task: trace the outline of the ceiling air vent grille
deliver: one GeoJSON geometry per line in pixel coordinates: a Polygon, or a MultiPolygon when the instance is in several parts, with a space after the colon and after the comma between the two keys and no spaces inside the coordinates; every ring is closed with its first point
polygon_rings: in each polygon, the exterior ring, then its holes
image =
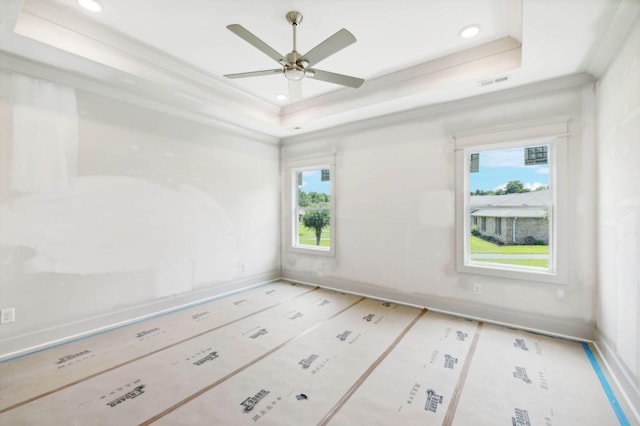
{"type": "Polygon", "coordinates": [[[497,77],[493,79],[483,80],[479,82],[480,87],[481,86],[488,86],[494,84],[505,82],[509,80],[509,76],[508,75],[504,75],[504,76],[497,77]]]}

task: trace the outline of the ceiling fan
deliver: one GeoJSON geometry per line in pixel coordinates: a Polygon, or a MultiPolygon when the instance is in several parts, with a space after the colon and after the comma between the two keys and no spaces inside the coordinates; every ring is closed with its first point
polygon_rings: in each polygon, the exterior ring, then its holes
{"type": "Polygon", "coordinates": [[[289,100],[297,100],[301,98],[301,80],[306,77],[327,82],[354,88],[358,88],[364,83],[363,79],[316,69],[311,67],[331,55],[356,42],[356,38],[346,29],[341,29],[302,56],[296,49],[296,28],[303,18],[302,13],[295,11],[286,13],[286,18],[293,28],[293,50],[286,55],[282,55],[268,45],[263,41],[240,25],[235,23],[226,27],[235,34],[255,47],[280,64],[281,68],[223,75],[231,79],[263,76],[283,73],[289,82],[289,100]]]}

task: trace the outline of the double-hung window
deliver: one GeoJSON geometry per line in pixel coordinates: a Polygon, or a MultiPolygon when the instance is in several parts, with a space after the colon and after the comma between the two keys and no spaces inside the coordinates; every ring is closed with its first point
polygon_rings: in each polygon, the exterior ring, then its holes
{"type": "Polygon", "coordinates": [[[328,162],[290,168],[291,178],[291,230],[290,234],[292,251],[310,253],[322,255],[333,255],[334,251],[335,220],[334,207],[335,180],[333,163],[328,162]]]}
{"type": "Polygon", "coordinates": [[[566,273],[566,224],[564,206],[559,195],[565,192],[567,121],[505,130],[479,132],[456,136],[457,164],[457,265],[460,272],[553,282],[564,282],[566,273]]]}

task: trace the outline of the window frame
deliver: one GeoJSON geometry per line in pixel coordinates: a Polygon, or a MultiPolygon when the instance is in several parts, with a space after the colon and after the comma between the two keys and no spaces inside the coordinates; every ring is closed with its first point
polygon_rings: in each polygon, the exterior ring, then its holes
{"type": "Polygon", "coordinates": [[[568,166],[567,148],[568,132],[568,119],[561,119],[557,121],[526,123],[507,127],[455,134],[454,138],[456,154],[456,264],[457,272],[561,284],[566,284],[568,280],[568,227],[566,199],[568,176],[567,170],[568,166]],[[495,263],[471,262],[469,250],[470,234],[472,221],[468,219],[469,204],[469,180],[470,154],[484,151],[533,146],[538,144],[549,145],[549,184],[551,191],[551,204],[549,214],[552,218],[549,231],[549,256],[550,266],[548,270],[534,267],[516,266],[495,263]]]}
{"type": "Polygon", "coordinates": [[[319,158],[312,160],[294,162],[288,165],[289,184],[290,188],[289,195],[289,210],[290,214],[288,227],[289,233],[286,237],[288,241],[287,247],[290,252],[334,257],[335,255],[336,229],[335,222],[335,193],[336,187],[335,164],[333,157],[328,158],[319,158]],[[318,170],[326,170],[330,170],[330,199],[329,203],[330,225],[329,247],[312,246],[299,244],[298,239],[298,190],[297,177],[299,172],[318,170]]]}

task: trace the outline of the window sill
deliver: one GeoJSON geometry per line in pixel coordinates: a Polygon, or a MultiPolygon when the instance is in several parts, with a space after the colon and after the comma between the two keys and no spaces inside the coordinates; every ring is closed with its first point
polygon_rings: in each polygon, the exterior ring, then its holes
{"type": "Polygon", "coordinates": [[[499,265],[491,264],[486,266],[474,263],[470,264],[466,264],[458,265],[457,271],[461,273],[490,276],[502,278],[557,284],[567,285],[567,278],[553,271],[542,271],[532,268],[522,267],[522,269],[501,268],[499,265]]]}
{"type": "Polygon", "coordinates": [[[334,251],[330,248],[321,247],[305,246],[291,246],[289,249],[290,252],[295,253],[313,255],[330,257],[334,257],[334,251]]]}

